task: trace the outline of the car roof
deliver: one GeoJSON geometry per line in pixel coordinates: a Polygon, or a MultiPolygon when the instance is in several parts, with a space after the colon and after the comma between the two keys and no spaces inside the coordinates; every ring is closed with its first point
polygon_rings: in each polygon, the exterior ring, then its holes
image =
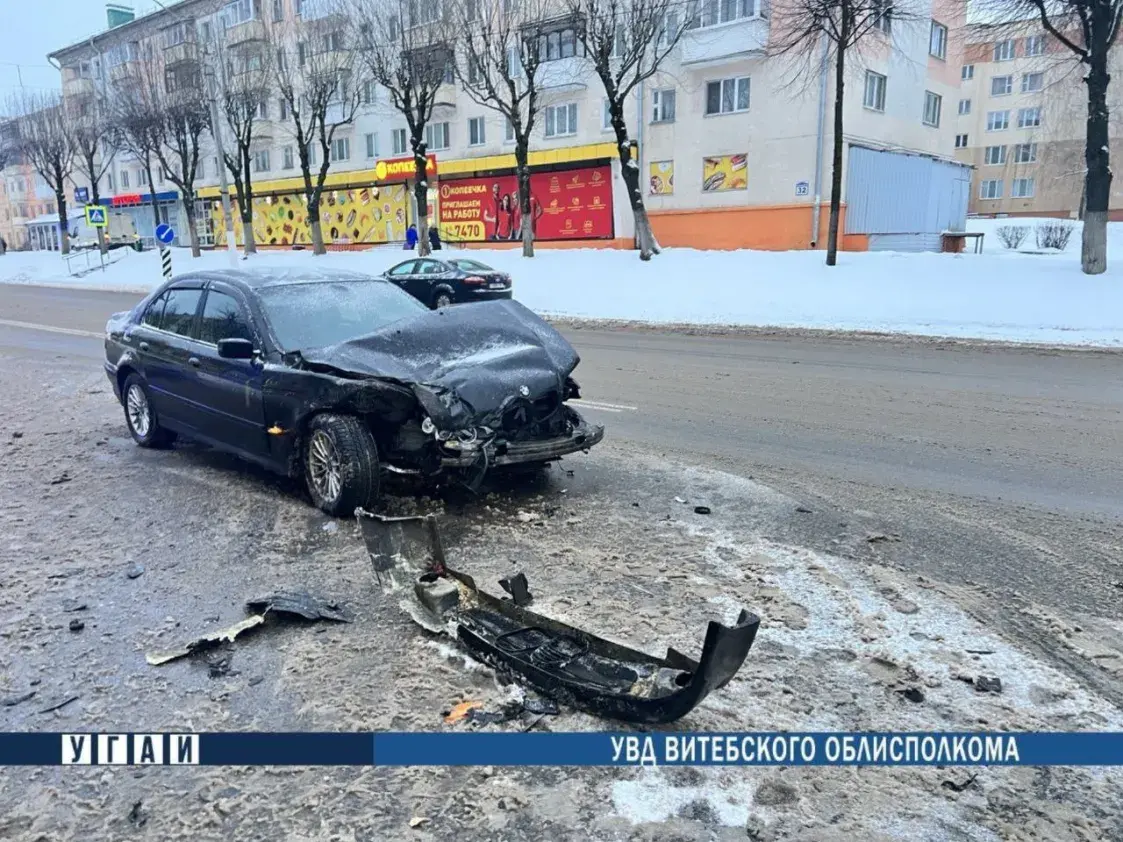
{"type": "Polygon", "coordinates": [[[208,282],[219,281],[252,290],[288,285],[350,281],[372,281],[385,282],[375,276],[354,271],[323,268],[296,269],[275,267],[271,268],[263,268],[247,269],[206,270],[184,273],[175,277],[173,284],[196,282],[208,282]]]}

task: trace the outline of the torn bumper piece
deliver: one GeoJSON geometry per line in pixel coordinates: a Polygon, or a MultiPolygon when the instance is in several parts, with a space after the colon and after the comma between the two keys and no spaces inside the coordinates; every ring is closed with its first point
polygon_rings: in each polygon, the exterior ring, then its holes
{"type": "Polygon", "coordinates": [[[663,658],[634,650],[532,612],[508,599],[497,598],[479,590],[471,577],[446,566],[436,520],[431,517],[383,518],[359,510],[356,514],[370,558],[381,583],[387,573],[392,591],[412,590],[412,597],[404,606],[419,624],[434,632],[450,634],[475,658],[516,678],[545,696],[593,714],[634,723],[660,724],[674,722],[693,710],[708,694],[725,686],[739,670],[755,640],[760,618],[744,610],[732,626],[709,622],[699,661],[670,648],[663,658]]]}
{"type": "Polygon", "coordinates": [[[495,441],[463,443],[455,440],[444,443],[445,452],[440,461],[443,468],[468,468],[478,465],[482,458],[488,466],[501,466],[553,460],[577,452],[587,450],[603,440],[605,433],[604,426],[583,423],[567,435],[549,439],[514,442],[495,441]],[[459,453],[448,453],[452,449],[459,449],[459,453]]]}

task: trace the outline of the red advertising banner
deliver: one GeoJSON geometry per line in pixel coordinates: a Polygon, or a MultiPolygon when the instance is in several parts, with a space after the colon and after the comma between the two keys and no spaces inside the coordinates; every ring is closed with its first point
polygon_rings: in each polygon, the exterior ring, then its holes
{"type": "MultiPolygon", "coordinates": [[[[611,169],[608,165],[551,172],[531,174],[532,223],[536,240],[551,240],[609,238],[613,236],[612,189],[611,169]]],[[[442,238],[451,241],[521,240],[522,220],[519,204],[516,175],[494,177],[442,180],[440,184],[439,221],[442,238]]]]}

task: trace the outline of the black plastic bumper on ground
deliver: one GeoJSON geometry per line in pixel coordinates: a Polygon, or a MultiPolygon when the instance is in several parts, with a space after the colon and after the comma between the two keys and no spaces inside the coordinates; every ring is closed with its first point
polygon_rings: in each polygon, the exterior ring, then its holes
{"type": "MultiPolygon", "coordinates": [[[[553,460],[577,452],[589,449],[602,441],[605,433],[604,426],[582,423],[571,435],[546,440],[509,443],[505,445],[487,444],[487,466],[501,466],[553,460]]],[[[480,449],[465,450],[461,455],[444,455],[441,462],[442,468],[470,468],[480,463],[480,449]]]]}
{"type": "Polygon", "coordinates": [[[591,713],[630,722],[654,724],[675,722],[696,707],[707,695],[728,683],[744,663],[759,627],[760,618],[744,610],[732,626],[709,622],[700,658],[696,661],[669,647],[664,657],[656,657],[612,642],[517,606],[512,600],[497,598],[479,590],[471,577],[446,567],[436,520],[432,518],[382,518],[361,511],[356,514],[373,566],[381,582],[386,574],[395,589],[412,587],[418,602],[412,617],[429,630],[454,634],[462,646],[480,660],[515,677],[546,696],[591,713]]]}

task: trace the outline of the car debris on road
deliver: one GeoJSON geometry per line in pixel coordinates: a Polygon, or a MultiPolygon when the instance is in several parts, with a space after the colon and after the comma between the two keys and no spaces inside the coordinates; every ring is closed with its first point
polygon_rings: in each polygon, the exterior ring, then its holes
{"type": "Polygon", "coordinates": [[[724,687],[740,669],[755,639],[761,618],[743,609],[732,627],[711,620],[698,662],[669,647],[664,658],[634,650],[524,609],[513,599],[500,599],[478,589],[472,577],[448,567],[435,516],[386,518],[359,509],[355,514],[376,576],[390,594],[412,591],[413,598],[404,600],[402,605],[417,623],[431,632],[453,636],[473,657],[513,677],[547,697],[595,715],[637,723],[660,724],[679,720],[714,690],[724,687]]]}

